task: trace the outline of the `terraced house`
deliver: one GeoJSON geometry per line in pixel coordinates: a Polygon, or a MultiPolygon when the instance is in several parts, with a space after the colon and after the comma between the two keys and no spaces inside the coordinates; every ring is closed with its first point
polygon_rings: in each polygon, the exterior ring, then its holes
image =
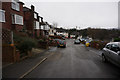
{"type": "Polygon", "coordinates": [[[13,0],[10,2],[2,2],[2,8],[0,10],[0,17],[3,17],[1,18],[0,18],[0,22],[2,22],[2,28],[4,28],[15,31],[21,31],[23,28],[24,21],[23,20],[23,7],[24,3],[19,1],[13,0]]]}
{"type": "Polygon", "coordinates": [[[0,2],[1,7],[0,5],[0,27],[2,31],[2,60],[3,64],[6,64],[11,63],[16,61],[15,56],[14,58],[15,54],[15,49],[13,45],[12,47],[9,45],[13,43],[13,33],[11,32],[21,32],[23,29],[23,23],[24,25],[23,17],[24,19],[23,14],[23,7],[24,3],[19,1],[20,0],[10,0],[10,2],[6,2],[3,0],[0,2]]]}
{"type": "Polygon", "coordinates": [[[24,20],[25,24],[24,22],[24,27],[27,31],[29,35],[30,36],[34,37],[38,37],[39,36],[38,32],[39,34],[40,25],[39,24],[39,20],[38,13],[34,11],[34,7],[35,6],[31,5],[31,9],[30,9],[26,7],[23,8],[24,16],[24,20]]]}
{"type": "Polygon", "coordinates": [[[36,38],[42,38],[46,36],[49,29],[49,28],[47,23],[43,21],[43,17],[39,16],[38,12],[35,11],[35,7],[32,5],[31,4],[31,9],[26,7],[23,8],[24,16],[24,27],[26,31],[27,29],[27,33],[30,34],[28,35],[36,38]]]}

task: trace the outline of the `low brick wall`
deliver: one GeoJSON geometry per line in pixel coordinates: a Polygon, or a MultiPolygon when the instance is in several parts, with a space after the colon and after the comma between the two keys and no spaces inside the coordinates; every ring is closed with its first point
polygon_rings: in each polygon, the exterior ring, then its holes
{"type": "Polygon", "coordinates": [[[8,44],[2,44],[2,61],[3,65],[6,65],[11,63],[18,62],[20,59],[20,54],[18,50],[17,52],[15,46],[12,46],[8,44]]]}
{"type": "Polygon", "coordinates": [[[48,49],[49,47],[49,45],[47,41],[45,43],[44,41],[42,42],[39,41],[38,44],[38,48],[48,49]]]}

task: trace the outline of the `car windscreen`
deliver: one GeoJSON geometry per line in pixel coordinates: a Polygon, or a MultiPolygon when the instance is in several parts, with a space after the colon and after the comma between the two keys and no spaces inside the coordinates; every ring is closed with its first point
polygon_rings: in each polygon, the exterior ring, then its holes
{"type": "Polygon", "coordinates": [[[79,40],[75,40],[75,42],[79,42],[79,40]]]}
{"type": "Polygon", "coordinates": [[[63,40],[59,40],[60,43],[64,43],[66,41],[63,40]]]}

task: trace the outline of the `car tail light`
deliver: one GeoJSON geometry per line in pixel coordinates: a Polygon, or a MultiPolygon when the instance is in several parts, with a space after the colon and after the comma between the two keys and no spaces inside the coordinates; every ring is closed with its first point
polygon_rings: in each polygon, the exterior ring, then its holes
{"type": "Polygon", "coordinates": [[[66,44],[66,42],[63,43],[66,44]]]}

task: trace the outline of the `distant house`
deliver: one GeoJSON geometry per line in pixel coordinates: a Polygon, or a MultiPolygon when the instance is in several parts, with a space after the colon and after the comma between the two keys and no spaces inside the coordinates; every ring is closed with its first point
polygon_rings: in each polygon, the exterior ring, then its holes
{"type": "Polygon", "coordinates": [[[49,22],[44,22],[44,20],[41,24],[41,28],[43,31],[44,37],[48,38],[49,37],[49,33],[50,27],[48,23],[49,22]]]}
{"type": "Polygon", "coordinates": [[[49,36],[53,36],[56,35],[56,29],[53,27],[55,26],[49,25],[50,26],[49,35],[49,36]]]}
{"type": "Polygon", "coordinates": [[[29,36],[35,37],[39,37],[40,35],[40,19],[39,18],[41,17],[39,17],[37,12],[35,12],[35,9],[33,5],[31,5],[31,9],[30,9],[26,7],[23,8],[24,16],[24,29],[28,31],[26,32],[30,35],[29,36]]]}
{"type": "Polygon", "coordinates": [[[23,20],[23,7],[24,3],[17,0],[16,2],[16,0],[12,0],[12,2],[1,2],[2,4],[2,8],[0,10],[0,23],[2,23],[2,28],[4,28],[15,31],[21,31],[23,28],[24,21],[23,20]]]}

